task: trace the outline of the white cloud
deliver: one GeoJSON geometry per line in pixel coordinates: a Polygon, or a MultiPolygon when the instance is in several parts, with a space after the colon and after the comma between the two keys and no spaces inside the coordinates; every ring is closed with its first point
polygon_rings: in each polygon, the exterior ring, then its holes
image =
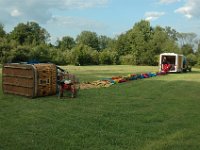
{"type": "Polygon", "coordinates": [[[64,5],[64,6],[68,8],[68,7],[75,8],[81,8],[81,9],[94,7],[98,6],[102,6],[106,4],[107,4],[108,0],[62,0],[64,5]]]}
{"type": "Polygon", "coordinates": [[[105,6],[108,2],[110,0],[58,0],[10,0],[0,0],[0,11],[1,15],[0,22],[9,23],[15,18],[14,21],[18,21],[19,22],[23,21],[34,20],[40,23],[44,23],[51,19],[53,11],[51,10],[66,10],[64,11],[71,9],[83,9],[95,7],[100,7],[105,6]],[[15,20],[17,16],[19,20],[15,20]]]}
{"type": "Polygon", "coordinates": [[[159,3],[164,4],[168,4],[178,2],[182,1],[180,0],[160,0],[159,3]]]}
{"type": "Polygon", "coordinates": [[[163,12],[146,12],[145,15],[145,20],[151,21],[156,20],[162,16],[166,14],[163,12]]]}
{"type": "Polygon", "coordinates": [[[21,15],[21,12],[17,9],[15,9],[11,11],[10,15],[13,17],[17,17],[21,15]]]}
{"type": "Polygon", "coordinates": [[[59,36],[68,35],[69,33],[75,35],[78,31],[79,33],[83,30],[89,30],[102,32],[106,30],[107,26],[97,21],[83,18],[76,18],[67,16],[68,11],[74,9],[79,10],[93,8],[103,7],[107,6],[110,0],[0,0],[0,12],[1,16],[0,19],[0,23],[3,23],[7,32],[12,31],[14,26],[21,22],[33,21],[37,22],[48,31],[50,32],[52,40],[56,41],[54,40],[59,36]],[[60,16],[55,17],[56,13],[60,15],[60,16]]]}
{"type": "Polygon", "coordinates": [[[199,8],[200,4],[200,0],[187,0],[186,4],[182,7],[179,8],[175,10],[175,13],[180,13],[184,15],[186,17],[190,19],[193,18],[199,18],[200,14],[200,10],[199,8]]]}
{"type": "Polygon", "coordinates": [[[103,30],[107,28],[107,26],[97,21],[92,20],[84,18],[78,17],[69,17],[71,16],[63,17],[59,16],[55,16],[50,20],[49,20],[47,24],[50,25],[52,25],[56,27],[57,25],[57,27],[73,29],[84,30],[92,30],[96,29],[99,30],[103,30]]]}

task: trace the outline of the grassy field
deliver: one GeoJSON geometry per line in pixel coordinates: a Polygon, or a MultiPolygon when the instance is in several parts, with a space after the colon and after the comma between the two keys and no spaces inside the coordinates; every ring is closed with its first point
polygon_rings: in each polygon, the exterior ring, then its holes
{"type": "MultiPolygon", "coordinates": [[[[69,149],[74,150],[164,150],[200,150],[200,98],[199,94],[200,80],[200,70],[194,69],[192,73],[178,74],[172,74],[118,84],[112,86],[108,88],[92,89],[80,91],[77,99],[67,99],[61,100],[54,96],[33,99],[29,99],[24,97],[9,95],[4,95],[0,88],[0,150],[42,150],[46,149],[57,150],[69,149]]],[[[81,67],[67,66],[65,67],[69,72],[77,74],[81,81],[90,81],[117,75],[125,75],[136,72],[141,72],[156,71],[158,67],[109,66],[89,66],[81,67]]],[[[0,74],[0,85],[2,76],[0,74]]]]}
{"type": "Polygon", "coordinates": [[[92,81],[105,78],[109,78],[113,76],[117,76],[122,75],[122,76],[127,75],[131,73],[145,73],[149,71],[154,72],[158,72],[158,67],[146,66],[139,66],[141,67],[125,65],[115,66],[109,65],[111,66],[75,66],[65,66],[61,68],[63,68],[71,73],[75,74],[79,77],[81,82],[88,81],[92,81]]]}

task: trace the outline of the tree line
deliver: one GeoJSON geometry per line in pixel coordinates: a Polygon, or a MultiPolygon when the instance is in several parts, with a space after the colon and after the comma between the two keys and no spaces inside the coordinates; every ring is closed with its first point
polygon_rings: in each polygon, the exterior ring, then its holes
{"type": "Polygon", "coordinates": [[[185,55],[192,65],[200,66],[200,41],[195,33],[180,33],[170,27],[162,27],[160,26],[152,27],[149,21],[141,20],[133,25],[133,27],[127,31],[114,38],[103,35],[97,35],[97,33],[89,31],[83,31],[75,38],[67,35],[57,40],[54,45],[49,42],[50,36],[47,30],[41,27],[38,23],[34,22],[20,23],[9,33],[5,32],[3,24],[0,24],[0,62],[2,63],[14,62],[12,63],[21,62],[51,62],[60,65],[66,65],[70,64],[75,65],[94,65],[105,64],[109,65],[114,64],[148,65],[158,65],[158,57],[160,53],[167,52],[173,52],[185,55]]]}

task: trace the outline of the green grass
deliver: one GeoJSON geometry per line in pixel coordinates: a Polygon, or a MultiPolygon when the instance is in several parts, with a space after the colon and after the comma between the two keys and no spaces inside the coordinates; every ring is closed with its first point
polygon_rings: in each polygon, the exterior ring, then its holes
{"type": "Polygon", "coordinates": [[[81,81],[92,81],[101,79],[105,78],[109,78],[113,76],[126,75],[130,74],[131,73],[145,73],[150,71],[153,72],[158,72],[158,67],[146,66],[139,66],[141,67],[135,66],[123,65],[117,66],[111,65],[109,66],[65,66],[61,68],[63,68],[71,73],[75,74],[79,77],[81,81]]]}
{"type": "MultiPolygon", "coordinates": [[[[24,150],[28,149],[33,150],[42,150],[46,149],[59,150],[67,149],[78,150],[98,150],[102,149],[109,150],[194,150],[200,150],[200,99],[199,95],[200,79],[200,69],[194,69],[192,73],[178,74],[172,74],[124,83],[114,85],[108,88],[92,89],[80,91],[78,98],[74,99],[70,99],[60,100],[55,96],[46,97],[34,99],[30,99],[18,96],[8,95],[3,95],[1,88],[0,92],[0,149],[5,150],[24,150]]],[[[89,81],[111,76],[116,75],[126,75],[130,73],[146,71],[156,69],[153,67],[114,66],[99,66],[81,67],[67,66],[68,71],[77,74],[81,81],[89,81]]]]}

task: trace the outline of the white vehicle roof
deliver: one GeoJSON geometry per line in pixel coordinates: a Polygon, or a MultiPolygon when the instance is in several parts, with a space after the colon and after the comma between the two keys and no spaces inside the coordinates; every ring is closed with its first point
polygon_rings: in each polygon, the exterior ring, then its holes
{"type": "Polygon", "coordinates": [[[159,55],[163,56],[161,55],[172,56],[178,56],[176,55],[184,56],[182,54],[170,53],[163,53],[159,55]]]}

